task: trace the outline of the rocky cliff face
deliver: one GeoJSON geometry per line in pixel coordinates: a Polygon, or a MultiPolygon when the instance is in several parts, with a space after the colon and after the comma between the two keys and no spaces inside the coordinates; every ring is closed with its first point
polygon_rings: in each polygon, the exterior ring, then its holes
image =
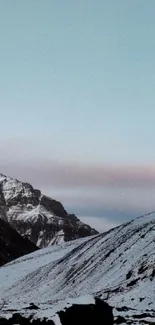
{"type": "Polygon", "coordinates": [[[17,230],[19,234],[26,237],[35,244],[40,247],[43,247],[64,241],[68,241],[96,234],[98,232],[89,226],[83,223],[74,215],[68,214],[61,203],[44,195],[38,190],[34,189],[30,184],[21,182],[17,180],[0,174],[0,212],[3,219],[7,221],[17,230]]]}
{"type": "Polygon", "coordinates": [[[9,224],[9,223],[1,219],[0,220],[0,266],[4,265],[6,263],[26,254],[33,252],[38,249],[35,245],[26,238],[21,237],[9,224]]]}

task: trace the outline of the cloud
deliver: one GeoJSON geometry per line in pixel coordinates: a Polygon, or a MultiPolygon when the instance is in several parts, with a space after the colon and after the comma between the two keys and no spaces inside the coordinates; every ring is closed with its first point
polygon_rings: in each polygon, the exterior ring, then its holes
{"type": "Polygon", "coordinates": [[[115,222],[116,220],[120,223],[134,218],[144,214],[155,210],[155,193],[154,189],[133,189],[129,188],[121,189],[114,188],[114,189],[99,188],[89,189],[90,188],[85,189],[81,188],[82,189],[57,189],[49,187],[50,188],[43,188],[43,192],[52,197],[62,202],[66,208],[70,213],[75,213],[77,216],[102,217],[106,216],[110,222],[115,222]]]}
{"type": "Polygon", "coordinates": [[[118,188],[116,189],[132,188],[139,189],[144,188],[148,189],[150,188],[155,189],[155,165],[151,164],[149,165],[139,164],[117,164],[113,163],[105,164],[106,163],[91,164],[91,162],[75,162],[67,161],[67,158],[63,156],[56,160],[52,155],[52,150],[49,150],[50,146],[50,143],[43,144],[43,140],[38,144],[35,139],[9,139],[0,139],[0,153],[1,157],[0,162],[0,172],[8,174],[32,183],[36,186],[42,187],[51,186],[58,188],[72,189],[81,188],[111,188],[109,189],[118,188]]]}
{"type": "Polygon", "coordinates": [[[30,183],[35,187],[40,189],[46,194],[61,201],[67,209],[79,216],[88,217],[93,217],[106,216],[105,220],[112,222],[111,220],[126,221],[124,220],[138,215],[155,210],[155,165],[131,164],[117,164],[113,163],[107,164],[99,164],[67,162],[64,157],[56,161],[52,156],[47,154],[46,149],[44,151],[42,144],[40,149],[35,145],[35,141],[23,141],[17,142],[12,139],[7,141],[0,141],[0,152],[1,156],[0,163],[0,172],[30,183]]]}
{"type": "Polygon", "coordinates": [[[86,216],[80,216],[80,220],[85,223],[89,225],[93,228],[100,232],[104,232],[108,230],[117,226],[118,226],[118,223],[117,222],[113,222],[104,217],[100,218],[102,217],[94,217],[90,216],[92,217],[86,216]]]}
{"type": "Polygon", "coordinates": [[[85,187],[93,188],[94,187],[103,188],[155,188],[155,166],[151,165],[150,166],[136,165],[119,165],[111,164],[107,165],[103,164],[94,165],[88,164],[76,164],[64,162],[58,162],[42,157],[35,159],[31,159],[27,160],[25,156],[23,160],[15,160],[16,154],[13,155],[14,160],[8,158],[7,161],[1,160],[0,165],[1,171],[41,186],[53,186],[56,188],[87,188],[85,187]]]}

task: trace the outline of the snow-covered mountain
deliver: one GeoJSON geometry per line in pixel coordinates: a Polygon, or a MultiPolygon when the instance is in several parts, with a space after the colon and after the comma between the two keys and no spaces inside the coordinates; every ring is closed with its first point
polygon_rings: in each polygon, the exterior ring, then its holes
{"type": "Polygon", "coordinates": [[[0,219],[0,266],[4,265],[4,264],[13,260],[23,255],[33,252],[38,249],[33,243],[26,238],[24,238],[17,233],[16,230],[11,227],[9,223],[4,220],[0,219]]]}
{"type": "Polygon", "coordinates": [[[155,213],[150,213],[102,234],[42,249],[33,253],[16,260],[6,265],[0,269],[0,296],[3,302],[3,310],[1,313],[7,314],[7,310],[15,309],[19,310],[25,314],[26,312],[23,308],[31,303],[36,303],[39,309],[35,311],[37,317],[44,316],[53,317],[57,310],[57,306],[63,306],[76,300],[80,301],[80,296],[90,297],[99,296],[105,300],[114,307],[114,311],[115,317],[119,315],[123,317],[121,322],[124,324],[131,323],[151,324],[155,319],[155,213]]]}
{"type": "Polygon", "coordinates": [[[26,237],[35,244],[40,247],[45,247],[52,244],[84,237],[96,234],[98,232],[89,226],[83,223],[74,215],[68,214],[61,203],[44,195],[38,190],[34,189],[30,184],[21,182],[15,179],[0,174],[0,215],[12,225],[22,236],[26,237]]]}

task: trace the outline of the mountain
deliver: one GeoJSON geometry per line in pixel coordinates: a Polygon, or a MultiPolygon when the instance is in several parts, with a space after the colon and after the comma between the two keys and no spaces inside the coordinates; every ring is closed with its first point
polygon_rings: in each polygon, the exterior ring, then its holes
{"type": "Polygon", "coordinates": [[[64,208],[61,203],[44,195],[38,190],[33,188],[30,184],[21,182],[15,179],[0,174],[0,213],[3,217],[6,220],[17,230],[19,234],[27,238],[39,247],[43,247],[64,241],[69,241],[75,239],[97,234],[97,231],[89,226],[81,222],[75,215],[69,214],[67,212],[64,208]]]}
{"type": "Polygon", "coordinates": [[[24,306],[28,306],[32,303],[35,303],[39,309],[34,312],[36,317],[53,317],[57,310],[75,301],[82,302],[84,298],[89,301],[91,297],[97,296],[107,301],[110,305],[114,307],[114,315],[118,324],[153,324],[155,321],[155,218],[155,212],[153,212],[121,225],[105,233],[90,237],[81,239],[42,249],[31,254],[23,257],[8,264],[0,269],[0,297],[4,302],[4,307],[3,311],[6,315],[8,310],[15,309],[26,315],[32,311],[25,311],[24,306]]]}
{"type": "Polygon", "coordinates": [[[35,245],[26,238],[21,237],[9,224],[9,223],[1,219],[0,220],[0,266],[4,265],[4,264],[13,260],[21,256],[32,252],[38,249],[35,245]]]}

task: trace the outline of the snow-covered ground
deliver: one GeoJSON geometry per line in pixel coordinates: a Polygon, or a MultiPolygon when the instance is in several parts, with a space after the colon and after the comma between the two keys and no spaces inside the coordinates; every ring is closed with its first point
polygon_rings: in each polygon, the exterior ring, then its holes
{"type": "Polygon", "coordinates": [[[46,248],[16,260],[6,265],[0,269],[0,297],[3,308],[3,313],[7,314],[6,310],[14,309],[21,310],[31,303],[35,303],[40,309],[36,311],[36,316],[40,315],[44,316],[53,317],[55,310],[62,308],[68,303],[69,304],[79,297],[93,297],[97,295],[107,300],[110,305],[114,306],[115,314],[133,318],[134,325],[137,315],[144,313],[147,309],[148,320],[155,321],[155,213],[151,213],[115,228],[106,233],[83,239],[46,248]],[[126,311],[117,309],[125,306],[129,308],[126,311]]]}

